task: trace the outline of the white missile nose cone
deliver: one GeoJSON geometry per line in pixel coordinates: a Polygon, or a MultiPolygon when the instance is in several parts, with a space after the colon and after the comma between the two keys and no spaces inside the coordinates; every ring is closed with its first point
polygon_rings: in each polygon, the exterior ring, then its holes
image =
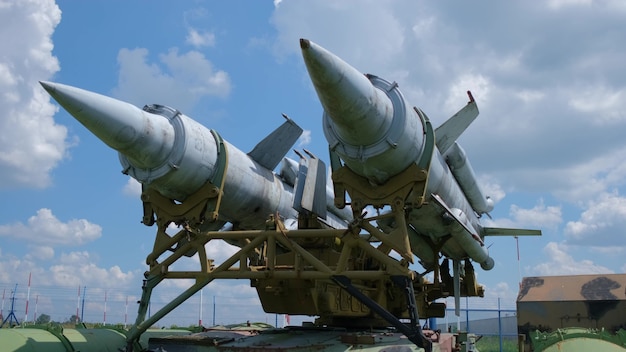
{"type": "Polygon", "coordinates": [[[368,79],[359,71],[329,51],[313,42],[306,39],[301,39],[300,44],[302,51],[303,58],[311,79],[323,105],[331,109],[336,105],[345,105],[344,99],[334,98],[332,93],[339,91],[343,95],[351,95],[362,94],[366,94],[372,87],[368,79]],[[330,88],[333,92],[327,92],[330,88]]]}
{"type": "Polygon", "coordinates": [[[113,149],[123,152],[132,145],[135,138],[137,127],[133,126],[141,112],[138,108],[130,104],[105,96],[96,93],[71,86],[52,82],[39,82],[43,87],[63,108],[100,139],[113,149]],[[133,119],[134,115],[138,117],[133,119]]]}
{"type": "Polygon", "coordinates": [[[324,48],[306,39],[300,39],[303,58],[312,82],[321,103],[327,115],[332,121],[333,129],[341,140],[347,143],[355,145],[368,145],[377,142],[389,125],[393,112],[393,106],[385,93],[375,87],[366,76],[355,68],[324,48]]]}
{"type": "Polygon", "coordinates": [[[45,81],[39,81],[40,85],[51,95],[55,88],[55,84],[51,82],[45,81]]]}
{"type": "Polygon", "coordinates": [[[86,90],[62,84],[49,82],[40,82],[43,88],[66,110],[77,120],[107,145],[127,157],[135,167],[150,168],[160,165],[166,158],[173,145],[174,129],[166,118],[145,112],[131,104],[86,90]]]}
{"type": "Polygon", "coordinates": [[[88,91],[71,86],[53,82],[44,81],[40,81],[40,85],[66,110],[75,117],[74,112],[79,112],[85,104],[85,97],[89,95],[98,95],[98,94],[88,91]]]}
{"type": "Polygon", "coordinates": [[[302,49],[308,49],[306,48],[310,47],[310,41],[307,39],[301,38],[300,41],[300,45],[302,49]]]}
{"type": "Polygon", "coordinates": [[[48,93],[52,97],[71,114],[74,115],[74,111],[80,111],[80,102],[74,99],[75,94],[70,93],[72,89],[77,90],[79,89],[69,86],[52,82],[44,81],[39,81],[40,84],[48,93]]]}

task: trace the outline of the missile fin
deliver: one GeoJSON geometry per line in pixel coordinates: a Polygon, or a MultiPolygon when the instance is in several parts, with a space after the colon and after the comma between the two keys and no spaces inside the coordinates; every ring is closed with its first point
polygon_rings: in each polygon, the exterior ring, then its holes
{"type": "Polygon", "coordinates": [[[435,194],[431,194],[432,199],[456,222],[464,229],[466,233],[473,237],[482,244],[482,242],[473,229],[471,229],[460,219],[456,215],[439,195],[435,194]]]}
{"type": "Polygon", "coordinates": [[[279,175],[289,186],[294,186],[297,178],[298,170],[298,163],[294,160],[285,156],[282,161],[282,165],[280,169],[279,175]]]}
{"type": "Polygon", "coordinates": [[[321,218],[326,219],[327,215],[326,193],[326,168],[325,163],[305,150],[310,157],[308,159],[296,151],[300,158],[299,171],[294,189],[293,206],[298,212],[307,211],[315,214],[321,218]]]}
{"type": "Polygon", "coordinates": [[[299,138],[303,131],[296,123],[284,114],[286,121],[256,145],[248,154],[248,156],[262,166],[270,170],[274,170],[299,138]]]}
{"type": "Polygon", "coordinates": [[[312,158],[308,160],[308,167],[302,200],[302,207],[312,212],[322,218],[326,218],[327,213],[326,198],[326,167],[324,162],[317,158],[312,158]]]}
{"type": "Polygon", "coordinates": [[[445,153],[456,141],[466,129],[475,119],[479,113],[477,105],[470,92],[468,90],[468,93],[470,100],[467,105],[460,110],[437,128],[435,129],[436,144],[441,154],[445,153]]]}
{"type": "Polygon", "coordinates": [[[458,318],[460,315],[460,278],[461,264],[459,260],[453,260],[453,286],[454,294],[455,310],[455,314],[458,318]]]}
{"type": "Polygon", "coordinates": [[[482,228],[483,236],[542,236],[542,230],[526,229],[504,228],[487,227],[482,228]]]}

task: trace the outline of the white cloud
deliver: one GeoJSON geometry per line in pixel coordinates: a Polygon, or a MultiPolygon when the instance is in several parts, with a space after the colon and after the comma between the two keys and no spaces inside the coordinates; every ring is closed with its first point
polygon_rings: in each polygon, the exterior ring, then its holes
{"type": "Polygon", "coordinates": [[[538,101],[544,98],[546,94],[539,90],[535,90],[525,89],[521,91],[520,91],[514,94],[524,103],[533,103],[538,101]]]}
{"type": "MultiPolygon", "coordinates": [[[[100,301],[104,296],[105,288],[116,288],[113,292],[109,289],[109,313],[112,317],[110,321],[119,322],[123,321],[123,314],[115,315],[115,306],[122,307],[126,295],[130,295],[130,302],[136,302],[136,297],[128,293],[141,294],[140,285],[141,269],[126,272],[116,265],[106,268],[97,265],[99,257],[85,251],[63,253],[56,258],[34,258],[42,253],[46,255],[53,254],[53,248],[40,246],[33,249],[21,259],[14,255],[2,253],[0,257],[0,286],[13,288],[14,283],[18,283],[18,295],[20,295],[20,306],[25,299],[25,290],[30,274],[32,274],[31,306],[38,295],[39,314],[45,313],[51,315],[56,320],[65,320],[76,310],[76,289],[80,286],[82,296],[84,287],[87,287],[87,301],[85,305],[85,321],[99,321],[93,318],[93,312],[97,310],[99,319],[102,319],[103,305],[94,303],[94,299],[100,301]],[[122,290],[120,294],[115,293],[122,290]]],[[[133,304],[129,310],[129,318],[133,320],[137,305],[133,304]]],[[[24,317],[17,315],[20,320],[24,317]]],[[[35,316],[29,315],[29,319],[35,316]]]]}
{"type": "Polygon", "coordinates": [[[298,147],[305,147],[311,143],[311,130],[304,130],[298,141],[298,147]]]}
{"type": "Polygon", "coordinates": [[[542,179],[544,183],[554,194],[560,198],[573,203],[584,204],[590,199],[596,199],[606,193],[611,192],[616,188],[624,185],[626,178],[626,163],[623,162],[626,151],[626,146],[620,146],[616,149],[599,151],[594,155],[587,156],[584,160],[561,167],[555,167],[542,171],[537,169],[534,173],[537,179],[542,179]]]}
{"type": "Polygon", "coordinates": [[[496,219],[487,222],[499,227],[527,228],[550,229],[556,229],[563,221],[561,207],[557,206],[546,206],[541,198],[536,206],[532,208],[528,209],[515,205],[511,205],[508,218],[504,219],[496,219]]]}
{"type": "Polygon", "coordinates": [[[547,3],[548,7],[553,10],[559,10],[571,7],[580,7],[585,8],[594,7],[601,8],[613,11],[626,11],[626,5],[623,1],[619,0],[549,0],[547,3]]]}
{"type": "Polygon", "coordinates": [[[189,28],[188,33],[186,39],[186,43],[191,45],[197,48],[201,47],[210,46],[215,46],[215,35],[210,32],[199,31],[193,28],[189,28]]]}
{"type": "Polygon", "coordinates": [[[120,267],[116,265],[109,268],[103,268],[99,267],[95,264],[95,260],[89,252],[85,251],[78,252],[62,253],[57,264],[49,267],[50,278],[47,280],[48,284],[64,286],[72,286],[85,285],[93,287],[129,287],[137,282],[138,274],[131,272],[123,272],[120,267]]]}
{"type": "Polygon", "coordinates": [[[129,177],[129,178],[123,189],[123,193],[128,196],[136,198],[140,198],[142,191],[142,185],[138,181],[131,177],[129,177]]]}
{"type": "Polygon", "coordinates": [[[485,297],[477,299],[472,302],[472,307],[475,307],[479,304],[478,301],[481,301],[485,308],[498,309],[498,298],[503,305],[514,305],[518,294],[518,285],[514,285],[512,288],[507,282],[501,281],[492,286],[485,286],[485,297]]]}
{"type": "Polygon", "coordinates": [[[176,48],[169,49],[168,53],[159,55],[159,63],[149,63],[148,50],[143,48],[135,49],[121,49],[118,54],[119,74],[117,87],[113,90],[116,97],[139,106],[147,104],[156,103],[170,106],[188,114],[200,99],[207,97],[216,97],[223,98],[229,95],[231,88],[230,76],[224,71],[215,70],[212,63],[201,53],[197,51],[190,51],[181,55],[176,48]]]}
{"type": "Polygon", "coordinates": [[[493,178],[487,176],[483,176],[479,178],[479,184],[482,191],[485,196],[489,196],[493,201],[496,205],[500,200],[505,199],[506,193],[499,184],[494,181],[493,178]]]}
{"type": "Polygon", "coordinates": [[[34,263],[30,260],[26,259],[20,259],[9,253],[4,250],[0,259],[0,282],[4,283],[11,282],[15,282],[18,278],[26,273],[30,272],[35,267],[34,263]]]}
{"type": "Polygon", "coordinates": [[[610,269],[593,263],[593,261],[586,259],[576,261],[568,252],[568,246],[554,242],[549,242],[544,248],[544,258],[548,258],[548,261],[535,266],[532,269],[534,275],[571,275],[590,274],[613,273],[610,269]]]}
{"type": "Polygon", "coordinates": [[[469,101],[467,91],[471,91],[473,96],[476,100],[478,106],[483,106],[489,99],[489,94],[491,89],[489,79],[480,74],[465,74],[460,76],[451,83],[448,93],[448,96],[444,104],[447,112],[451,115],[464,107],[465,102],[469,101]]]}
{"type": "Polygon", "coordinates": [[[577,96],[570,97],[569,105],[575,109],[583,113],[593,117],[592,122],[596,124],[612,124],[622,122],[626,119],[626,89],[614,89],[604,86],[591,86],[583,91],[577,96]]]}
{"type": "Polygon", "coordinates": [[[8,225],[0,225],[0,236],[17,240],[25,240],[33,244],[55,246],[78,246],[93,241],[101,236],[102,232],[102,228],[98,225],[91,223],[85,219],[73,219],[66,222],[61,221],[53,215],[51,209],[43,208],[37,211],[36,215],[30,217],[26,224],[20,222],[8,225]]]}
{"type": "Polygon", "coordinates": [[[0,175],[0,188],[30,187],[41,188],[46,187],[51,183],[50,173],[64,157],[69,146],[66,140],[67,130],[64,126],[56,124],[53,117],[58,108],[50,102],[49,96],[39,85],[38,80],[47,80],[59,70],[58,60],[52,54],[53,45],[51,39],[52,34],[61,19],[61,12],[53,0],[29,0],[25,1],[4,2],[0,9],[0,39],[3,49],[3,53],[0,58],[0,104],[3,109],[3,117],[0,121],[0,167],[3,171],[0,175]]]}
{"type": "Polygon", "coordinates": [[[394,8],[383,2],[371,1],[347,2],[321,1],[311,2],[283,1],[276,7],[271,20],[279,33],[274,47],[276,56],[279,61],[286,54],[292,54],[300,52],[297,43],[300,38],[307,38],[338,54],[345,60],[349,62],[360,62],[359,69],[367,71],[372,69],[374,63],[390,63],[394,61],[395,55],[401,52],[404,46],[405,31],[398,19],[394,14],[394,8]],[[364,39],[356,44],[355,39],[364,39]],[[375,44],[377,50],[371,50],[375,44]],[[381,23],[385,25],[372,25],[381,23]],[[354,45],[345,45],[349,43],[354,45]]]}
{"type": "Polygon", "coordinates": [[[414,24],[412,25],[411,30],[413,34],[416,38],[420,38],[425,39],[430,37],[434,34],[433,31],[435,27],[437,20],[434,16],[425,16],[424,18],[420,18],[416,19],[414,24]]]}
{"type": "Polygon", "coordinates": [[[564,7],[572,6],[591,5],[593,2],[593,0],[549,0],[548,3],[549,7],[553,9],[557,10],[564,7]]]}
{"type": "Polygon", "coordinates": [[[511,206],[510,214],[516,223],[521,224],[525,224],[525,226],[534,226],[542,228],[548,228],[555,229],[563,221],[562,216],[561,207],[557,206],[546,206],[542,200],[532,209],[525,209],[515,205],[511,206]]]}
{"type": "Polygon", "coordinates": [[[49,260],[53,258],[55,253],[54,248],[50,246],[32,246],[30,249],[30,253],[25,257],[29,259],[44,261],[49,260]]]}
{"type": "Polygon", "coordinates": [[[620,196],[616,193],[604,193],[594,200],[589,202],[587,209],[581,213],[579,221],[569,221],[566,225],[564,232],[568,243],[597,247],[626,247],[626,238],[625,234],[626,222],[626,198],[620,196]]]}

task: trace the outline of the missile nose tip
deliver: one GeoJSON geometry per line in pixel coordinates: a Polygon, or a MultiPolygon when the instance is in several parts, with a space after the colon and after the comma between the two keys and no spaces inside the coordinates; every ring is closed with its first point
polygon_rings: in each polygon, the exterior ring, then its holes
{"type": "Polygon", "coordinates": [[[55,90],[55,88],[54,83],[46,81],[39,81],[40,85],[49,93],[55,90]]]}
{"type": "Polygon", "coordinates": [[[308,49],[310,46],[310,41],[307,39],[302,38],[301,37],[300,42],[301,49],[308,49]]]}

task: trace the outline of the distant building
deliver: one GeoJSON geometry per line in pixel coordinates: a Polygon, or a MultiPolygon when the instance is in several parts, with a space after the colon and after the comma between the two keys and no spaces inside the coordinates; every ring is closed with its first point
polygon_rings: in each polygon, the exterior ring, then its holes
{"type": "Polygon", "coordinates": [[[518,330],[520,334],[526,334],[528,339],[528,333],[536,330],[549,331],[567,327],[600,328],[613,332],[626,327],[626,274],[604,274],[597,275],[554,276],[536,277],[525,277],[522,282],[517,300],[517,314],[518,330]]]}

